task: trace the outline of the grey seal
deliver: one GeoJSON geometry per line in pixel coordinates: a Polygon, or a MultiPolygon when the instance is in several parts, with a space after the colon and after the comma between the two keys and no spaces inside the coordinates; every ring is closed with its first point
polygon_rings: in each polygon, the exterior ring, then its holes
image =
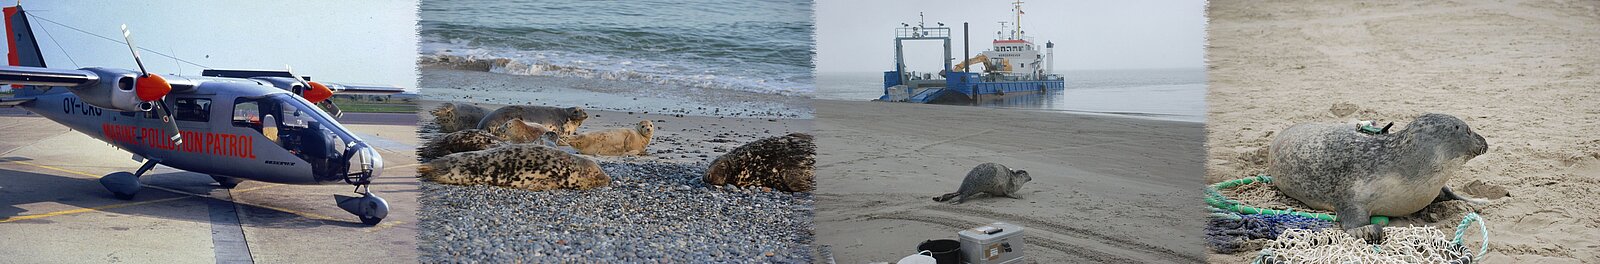
{"type": "Polygon", "coordinates": [[[789,192],[809,192],[814,190],[815,145],[812,136],[804,133],[793,133],[783,136],[760,139],[736,148],[714,160],[702,181],[713,186],[728,184],[742,187],[747,186],[762,186],[789,192]]]}
{"type": "Polygon", "coordinates": [[[439,183],[462,185],[490,185],[540,191],[556,189],[574,189],[585,190],[609,185],[610,179],[595,161],[540,144],[517,144],[497,147],[485,150],[457,153],[438,158],[418,167],[419,177],[439,183]]]}
{"type": "Polygon", "coordinates": [[[1466,162],[1486,152],[1488,147],[1484,138],[1475,132],[1463,121],[1450,115],[1429,113],[1418,117],[1403,130],[1390,133],[1361,133],[1355,123],[1309,123],[1292,126],[1276,134],[1269,147],[1269,163],[1267,173],[1274,178],[1273,184],[1279,191],[1316,209],[1334,211],[1338,217],[1341,228],[1355,237],[1374,243],[1382,241],[1382,226],[1370,225],[1369,219],[1372,215],[1403,216],[1417,212],[1435,201],[1458,200],[1480,203],[1485,201],[1461,197],[1444,184],[1466,162]]]}
{"type": "Polygon", "coordinates": [[[997,197],[1004,197],[1017,198],[1017,191],[1026,183],[1031,181],[1031,177],[1027,171],[1019,169],[1011,169],[1003,165],[991,162],[978,165],[971,170],[965,177],[958,191],[932,198],[934,201],[945,202],[954,200],[956,204],[964,203],[968,198],[984,193],[997,197]]]}
{"type": "Polygon", "coordinates": [[[434,138],[430,140],[417,150],[418,157],[425,162],[450,154],[463,152],[483,150],[506,144],[507,142],[496,136],[495,136],[484,130],[478,129],[467,129],[442,135],[434,138]]]}
{"type": "Polygon", "coordinates": [[[588,116],[582,108],[576,107],[569,107],[565,108],[544,106],[515,105],[498,108],[486,116],[476,125],[478,129],[489,129],[501,125],[514,119],[521,119],[521,121],[547,125],[561,137],[565,138],[576,134],[577,129],[588,116]]]}
{"type": "Polygon", "coordinates": [[[434,122],[439,125],[440,133],[449,133],[477,127],[478,123],[483,119],[488,111],[481,107],[474,105],[462,103],[445,103],[429,111],[434,117],[434,122]]]}

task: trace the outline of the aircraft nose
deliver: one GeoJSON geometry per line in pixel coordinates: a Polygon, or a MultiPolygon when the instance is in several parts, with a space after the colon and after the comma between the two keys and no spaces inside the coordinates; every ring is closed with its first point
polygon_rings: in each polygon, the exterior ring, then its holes
{"type": "Polygon", "coordinates": [[[363,149],[364,154],[369,155],[371,163],[372,173],[370,177],[375,178],[380,176],[383,172],[384,168],[384,164],[382,156],[375,150],[375,148],[369,146],[363,149]]]}

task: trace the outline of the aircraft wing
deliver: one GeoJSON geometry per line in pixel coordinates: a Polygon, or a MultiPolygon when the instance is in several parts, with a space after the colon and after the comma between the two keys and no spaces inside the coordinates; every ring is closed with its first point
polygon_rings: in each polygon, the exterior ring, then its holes
{"type": "Polygon", "coordinates": [[[335,94],[351,94],[374,95],[383,95],[398,94],[405,91],[401,88],[394,86],[356,84],[326,83],[335,94]]]}
{"type": "Polygon", "coordinates": [[[97,82],[99,78],[95,73],[89,71],[79,70],[52,69],[47,68],[20,66],[8,66],[0,65],[0,84],[10,84],[36,86],[78,86],[97,82]]]}
{"type": "Polygon", "coordinates": [[[33,100],[33,98],[0,98],[0,108],[7,108],[16,107],[16,106],[33,100]]]}

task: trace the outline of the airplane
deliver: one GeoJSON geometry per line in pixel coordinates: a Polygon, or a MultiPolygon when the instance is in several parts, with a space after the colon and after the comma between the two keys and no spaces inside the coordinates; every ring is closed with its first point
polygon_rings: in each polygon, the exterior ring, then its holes
{"type": "Polygon", "coordinates": [[[143,186],[138,178],[158,164],[211,176],[222,188],[233,188],[244,180],[289,184],[352,184],[359,197],[335,195],[335,203],[367,225],[375,225],[388,215],[389,204],[370,190],[371,180],[383,173],[383,160],[377,151],[334,119],[338,111],[329,98],[336,93],[365,94],[392,94],[402,92],[400,88],[316,82],[293,74],[290,70],[203,70],[201,76],[160,75],[146,70],[125,24],[121,30],[138,70],[103,67],[87,67],[74,70],[47,68],[25,13],[19,5],[3,8],[9,50],[7,66],[0,66],[0,84],[14,87],[15,98],[0,98],[0,107],[19,107],[133,154],[143,164],[133,172],[113,172],[98,181],[118,199],[130,200],[143,186]],[[329,106],[334,115],[315,106],[329,106]]]}

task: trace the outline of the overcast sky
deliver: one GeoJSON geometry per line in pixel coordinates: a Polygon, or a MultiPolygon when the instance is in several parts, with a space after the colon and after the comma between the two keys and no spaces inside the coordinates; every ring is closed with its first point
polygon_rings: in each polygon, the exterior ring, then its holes
{"type": "MultiPolygon", "coordinates": [[[[332,82],[392,85],[411,89],[416,86],[416,3],[409,1],[317,1],[305,0],[283,1],[175,1],[171,0],[123,1],[52,0],[48,1],[23,1],[24,9],[34,15],[121,41],[120,25],[127,23],[136,45],[213,68],[240,69],[283,69],[285,65],[293,66],[294,73],[332,82]]],[[[137,69],[126,46],[35,18],[29,18],[49,67],[67,69],[97,66],[137,69]]],[[[141,50],[146,67],[157,73],[180,73],[184,75],[198,75],[202,68],[141,50]]]]}
{"type": "MultiPolygon", "coordinates": [[[[1204,68],[1204,0],[1137,0],[1051,1],[1024,1],[1023,29],[1042,48],[1045,41],[1055,41],[1055,71],[1107,69],[1204,68]]],[[[1000,0],[969,1],[945,0],[860,1],[856,0],[818,0],[816,8],[817,72],[882,72],[894,68],[894,29],[902,23],[916,25],[919,12],[924,12],[931,27],[936,20],[952,27],[952,57],[962,57],[961,22],[970,22],[973,55],[989,48],[1001,21],[1013,21],[1010,1],[1000,0]]],[[[907,65],[916,71],[937,71],[941,66],[941,45],[936,41],[926,41],[919,44],[907,44],[907,65]]]]}

